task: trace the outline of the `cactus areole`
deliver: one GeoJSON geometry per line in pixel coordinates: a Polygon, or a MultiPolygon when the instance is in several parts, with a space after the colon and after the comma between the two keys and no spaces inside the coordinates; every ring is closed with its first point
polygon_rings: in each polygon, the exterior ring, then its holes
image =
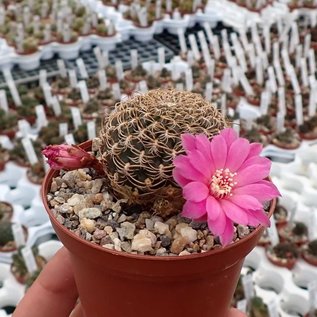
{"type": "Polygon", "coordinates": [[[129,204],[144,204],[151,203],[153,210],[161,214],[180,211],[182,206],[181,190],[173,179],[173,159],[184,151],[181,142],[182,133],[205,134],[210,139],[226,126],[226,122],[224,118],[215,106],[205,100],[202,96],[189,92],[157,89],[142,95],[137,95],[118,104],[113,112],[105,118],[103,128],[100,134],[99,150],[105,173],[110,182],[110,186],[117,197],[127,199],[129,204]]]}

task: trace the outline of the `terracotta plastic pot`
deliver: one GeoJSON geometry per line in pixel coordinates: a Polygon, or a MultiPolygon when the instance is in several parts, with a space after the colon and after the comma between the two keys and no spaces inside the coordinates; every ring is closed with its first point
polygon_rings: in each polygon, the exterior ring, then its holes
{"type": "MultiPolygon", "coordinates": [[[[51,169],[45,178],[41,192],[42,198],[52,224],[60,240],[70,252],[77,286],[81,303],[86,317],[126,317],[131,316],[150,317],[190,317],[194,316],[207,317],[226,317],[239,277],[241,268],[245,257],[256,245],[264,229],[260,226],[247,237],[229,246],[204,253],[186,256],[172,256],[160,257],[136,255],[110,250],[81,239],[58,222],[50,209],[46,199],[52,179],[59,173],[51,169]]],[[[80,146],[88,150],[91,146],[91,142],[86,142],[80,146]]],[[[270,208],[270,217],[274,210],[276,202],[272,201],[270,208]]]]}

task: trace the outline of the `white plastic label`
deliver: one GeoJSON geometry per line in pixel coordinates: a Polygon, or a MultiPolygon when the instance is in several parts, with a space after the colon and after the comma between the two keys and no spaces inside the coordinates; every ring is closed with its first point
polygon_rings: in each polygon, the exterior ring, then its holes
{"type": "Polygon", "coordinates": [[[115,63],[116,75],[118,79],[118,80],[122,80],[124,76],[123,71],[122,61],[120,60],[116,60],[115,63]]]}
{"type": "Polygon", "coordinates": [[[77,87],[79,88],[82,101],[84,102],[82,103],[86,103],[88,102],[90,98],[86,82],[85,80],[81,80],[83,81],[79,81],[77,87]]]}
{"type": "Polygon", "coordinates": [[[103,69],[105,66],[104,59],[101,52],[100,48],[97,45],[93,50],[94,53],[98,64],[98,67],[99,69],[103,69]]]}
{"type": "Polygon", "coordinates": [[[44,95],[45,101],[47,105],[51,105],[52,103],[52,99],[51,86],[46,82],[45,82],[41,85],[44,95]]]}
{"type": "Polygon", "coordinates": [[[184,86],[183,83],[177,83],[175,87],[177,89],[175,90],[182,91],[184,90],[184,86]]]}
{"type": "Polygon", "coordinates": [[[310,49],[308,54],[309,64],[309,73],[312,75],[316,74],[315,73],[316,68],[315,53],[313,49],[310,49]]]}
{"type": "Polygon", "coordinates": [[[249,302],[250,300],[254,295],[254,287],[253,283],[252,276],[251,274],[247,274],[242,277],[242,283],[246,300],[249,302]]]}
{"type": "Polygon", "coordinates": [[[315,279],[308,284],[309,300],[309,306],[310,316],[314,316],[313,312],[314,312],[317,306],[317,282],[315,279]]]}
{"type": "Polygon", "coordinates": [[[38,269],[35,258],[32,251],[30,247],[26,246],[21,250],[21,251],[26,267],[28,272],[31,273],[35,272],[38,269]]]}
{"type": "Polygon", "coordinates": [[[159,47],[158,50],[158,60],[160,69],[162,69],[164,67],[165,63],[165,48],[163,47],[159,47]]]}
{"type": "Polygon", "coordinates": [[[195,59],[196,60],[198,61],[201,57],[195,35],[194,34],[190,34],[189,37],[188,37],[191,48],[192,51],[195,59]]]}
{"type": "Polygon", "coordinates": [[[106,73],[104,69],[100,69],[98,72],[99,86],[100,90],[105,90],[107,87],[107,78],[106,73]]]}
{"type": "Polygon", "coordinates": [[[48,122],[45,112],[44,107],[41,105],[37,105],[35,108],[37,119],[37,127],[41,128],[42,127],[47,126],[48,122]]]}
{"type": "Polygon", "coordinates": [[[87,125],[88,139],[90,140],[96,138],[96,126],[95,121],[89,121],[88,123],[87,121],[87,125]]]}
{"type": "Polygon", "coordinates": [[[68,134],[68,124],[66,123],[60,123],[59,126],[59,135],[60,137],[65,136],[68,134]]]}
{"type": "Polygon", "coordinates": [[[57,62],[57,64],[59,71],[60,75],[62,78],[66,78],[67,76],[67,70],[65,64],[63,60],[59,59],[57,62]]]}
{"type": "Polygon", "coordinates": [[[146,93],[148,90],[147,84],[146,81],[143,80],[139,82],[139,88],[142,93],[146,93]]]}
{"type": "Polygon", "coordinates": [[[300,64],[301,70],[301,75],[302,85],[305,87],[307,87],[309,83],[308,82],[308,74],[307,67],[306,58],[301,58],[300,64]]]}
{"type": "Polygon", "coordinates": [[[22,140],[22,144],[27,155],[29,161],[31,165],[33,165],[38,162],[38,158],[37,157],[32,143],[30,139],[26,137],[25,136],[22,140]]]}
{"type": "Polygon", "coordinates": [[[76,60],[76,63],[79,70],[80,75],[82,79],[85,79],[89,77],[87,71],[86,67],[82,58],[80,58],[76,60]]]}
{"type": "Polygon", "coordinates": [[[134,69],[138,66],[138,51],[135,49],[134,49],[130,51],[131,59],[131,68],[134,69]]]}
{"type": "Polygon", "coordinates": [[[302,96],[299,94],[295,96],[295,103],[296,121],[298,126],[303,124],[303,113],[302,96]]]}
{"type": "Polygon", "coordinates": [[[121,92],[120,87],[118,83],[114,83],[112,86],[112,89],[115,101],[116,100],[121,100],[121,92]]]}
{"type": "Polygon", "coordinates": [[[246,313],[247,307],[247,301],[248,300],[244,299],[237,302],[237,308],[240,312],[245,313],[246,313]]]}
{"type": "Polygon", "coordinates": [[[192,91],[193,87],[193,79],[192,72],[191,68],[189,69],[187,69],[185,74],[186,86],[186,90],[188,91],[192,91]]]}
{"type": "Polygon", "coordinates": [[[73,133],[72,135],[71,133],[64,136],[65,141],[68,145],[72,145],[76,143],[74,139],[73,133]]]}
{"type": "Polygon", "coordinates": [[[77,78],[76,71],[72,69],[68,71],[69,76],[70,84],[72,88],[76,88],[77,86],[77,78]]]}
{"type": "Polygon", "coordinates": [[[214,83],[210,82],[206,84],[205,91],[205,98],[207,101],[211,101],[212,100],[213,84],[214,83]]]}
{"type": "Polygon", "coordinates": [[[81,124],[82,126],[82,121],[81,114],[79,109],[75,107],[70,107],[73,121],[73,123],[76,130],[81,124]]]}
{"type": "Polygon", "coordinates": [[[22,119],[18,121],[18,128],[22,136],[23,137],[27,137],[30,131],[30,124],[24,119],[22,119]]]}
{"type": "Polygon", "coordinates": [[[51,102],[53,110],[54,113],[57,117],[61,115],[62,111],[61,112],[61,107],[58,99],[55,95],[53,98],[52,96],[51,102]]]}
{"type": "Polygon", "coordinates": [[[181,53],[185,54],[187,51],[187,47],[183,29],[179,28],[177,31],[178,35],[178,37],[180,45],[181,53]]]}
{"type": "Polygon", "coordinates": [[[271,217],[270,220],[271,224],[269,228],[267,229],[268,235],[269,235],[272,246],[274,246],[278,244],[279,242],[279,238],[278,234],[274,217],[271,217]]]}
{"type": "Polygon", "coordinates": [[[274,298],[267,304],[269,315],[269,317],[279,317],[278,308],[276,298],[274,298]]]}
{"type": "Polygon", "coordinates": [[[282,112],[278,112],[278,113],[276,117],[276,128],[278,133],[283,132],[285,128],[284,129],[285,123],[285,114],[282,112]]]}
{"type": "Polygon", "coordinates": [[[10,111],[9,110],[7,98],[5,90],[0,90],[0,108],[6,112],[10,111]]]}
{"type": "Polygon", "coordinates": [[[41,69],[39,73],[39,82],[40,86],[41,86],[46,83],[47,83],[47,71],[45,69],[41,69]]]}
{"type": "Polygon", "coordinates": [[[279,87],[278,90],[278,103],[279,111],[283,113],[285,116],[286,112],[285,97],[285,91],[284,87],[279,87]]]}
{"type": "Polygon", "coordinates": [[[7,84],[9,88],[11,95],[16,106],[21,106],[22,103],[17,89],[14,81],[12,80],[7,80],[7,84]]]}
{"type": "Polygon", "coordinates": [[[15,223],[14,223],[12,225],[12,231],[14,239],[15,242],[17,247],[19,247],[25,245],[25,238],[23,230],[21,224],[15,223]]]}
{"type": "Polygon", "coordinates": [[[270,89],[272,93],[276,93],[277,90],[277,86],[275,77],[274,70],[272,66],[271,65],[268,69],[269,81],[270,85],[270,89]]]}

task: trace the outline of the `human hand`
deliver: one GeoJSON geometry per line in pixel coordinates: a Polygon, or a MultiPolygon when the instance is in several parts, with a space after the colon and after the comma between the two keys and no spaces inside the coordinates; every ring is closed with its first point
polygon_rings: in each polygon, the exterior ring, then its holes
{"type": "MultiPolygon", "coordinates": [[[[84,317],[80,304],[76,306],[78,294],[74,278],[68,251],[64,247],[56,253],[56,255],[48,263],[37,279],[19,304],[13,314],[13,317],[65,317],[84,317]]],[[[228,317],[246,317],[246,315],[233,308],[231,309],[228,317]]]]}
{"type": "Polygon", "coordinates": [[[247,317],[247,315],[234,308],[232,308],[229,313],[229,316],[227,317],[247,317]]]}
{"type": "Polygon", "coordinates": [[[64,248],[63,248],[56,253],[56,255],[48,263],[38,278],[31,287],[21,301],[13,314],[13,317],[66,317],[70,316],[75,317],[81,317],[83,316],[81,312],[78,308],[74,309],[78,298],[78,294],[72,271],[70,259],[68,251],[64,248]]]}

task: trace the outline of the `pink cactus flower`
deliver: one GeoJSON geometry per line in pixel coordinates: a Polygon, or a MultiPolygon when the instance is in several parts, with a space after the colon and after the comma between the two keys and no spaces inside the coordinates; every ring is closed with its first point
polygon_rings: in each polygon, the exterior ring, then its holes
{"type": "Polygon", "coordinates": [[[226,128],[210,141],[205,135],[196,135],[186,134],[182,135],[182,143],[187,155],[179,155],[174,160],[173,178],[183,188],[183,196],[186,201],[181,215],[196,220],[206,219],[211,232],[220,238],[221,243],[225,246],[233,241],[234,228],[233,223],[254,226],[262,225],[269,226],[270,221],[263,209],[263,202],[268,201],[280,195],[278,190],[270,181],[265,180],[269,175],[271,164],[270,160],[259,156],[263,145],[256,143],[250,144],[248,140],[238,137],[233,128],[226,128]]]}
{"type": "Polygon", "coordinates": [[[64,144],[60,145],[50,145],[45,148],[41,153],[48,159],[48,163],[52,169],[61,170],[59,169],[69,170],[73,170],[81,168],[90,167],[94,167],[99,164],[96,158],[84,150],[79,147],[75,145],[69,145],[64,144]]]}

